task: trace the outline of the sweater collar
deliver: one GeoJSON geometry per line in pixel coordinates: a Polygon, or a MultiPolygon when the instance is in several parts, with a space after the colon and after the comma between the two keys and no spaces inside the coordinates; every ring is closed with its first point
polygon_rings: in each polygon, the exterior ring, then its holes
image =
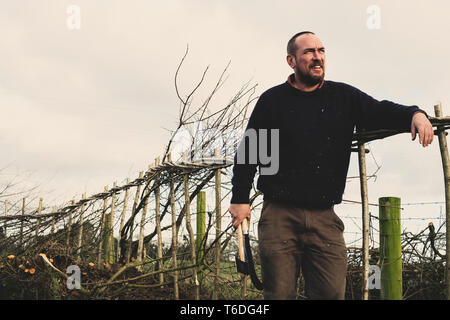
{"type": "MultiPolygon", "coordinates": [[[[303,90],[302,90],[296,87],[295,86],[295,73],[293,73],[289,75],[287,81],[293,88],[302,92],[308,92],[303,90]]],[[[313,91],[311,92],[313,92],[321,88],[322,88],[323,84],[324,84],[324,80],[322,80],[322,81],[318,88],[313,91]]]]}

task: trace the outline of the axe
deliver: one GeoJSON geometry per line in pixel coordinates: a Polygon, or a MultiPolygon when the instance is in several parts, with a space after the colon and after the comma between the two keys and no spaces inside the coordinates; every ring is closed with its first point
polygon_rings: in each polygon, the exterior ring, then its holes
{"type": "Polygon", "coordinates": [[[246,275],[250,275],[253,285],[259,290],[263,290],[263,285],[256,274],[253,261],[248,230],[248,218],[245,218],[242,222],[237,228],[238,244],[238,251],[236,254],[236,262],[237,272],[246,275]]]}

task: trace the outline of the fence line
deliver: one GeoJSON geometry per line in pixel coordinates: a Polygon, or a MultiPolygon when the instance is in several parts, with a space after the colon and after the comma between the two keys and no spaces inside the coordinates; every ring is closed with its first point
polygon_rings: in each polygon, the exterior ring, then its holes
{"type": "MultiPolygon", "coordinates": [[[[43,198],[39,198],[39,206],[30,210],[31,203],[22,198],[22,202],[11,206],[9,201],[5,199],[5,214],[0,217],[4,227],[0,248],[10,254],[22,255],[42,253],[55,243],[66,249],[67,256],[75,255],[74,261],[96,261],[97,268],[108,268],[112,265],[121,265],[125,268],[137,267],[144,273],[149,271],[145,266],[154,263],[155,267],[151,274],[158,276],[157,286],[171,283],[175,300],[180,297],[179,286],[183,281],[193,281],[195,299],[199,298],[199,282],[205,273],[213,276],[212,299],[219,299],[225,294],[220,291],[226,278],[223,272],[222,261],[227,249],[237,250],[230,245],[234,233],[229,232],[230,226],[222,231],[222,200],[222,189],[227,189],[229,182],[222,181],[222,174],[228,174],[232,161],[216,152],[212,158],[204,158],[202,162],[171,162],[170,152],[163,163],[157,161],[145,172],[140,172],[139,177],[120,186],[115,182],[110,190],[106,185],[104,191],[87,197],[84,193],[80,200],[72,200],[70,204],[52,208],[44,206],[43,198]],[[198,245],[198,231],[195,239],[191,224],[190,203],[199,195],[202,190],[211,190],[215,195],[215,207],[207,213],[208,223],[198,245]],[[126,220],[128,194],[134,187],[136,191],[130,215],[126,220]],[[186,218],[187,241],[179,242],[180,232],[184,218],[186,218]],[[163,233],[171,230],[171,248],[164,248],[163,233]],[[162,226],[166,214],[170,215],[172,223],[162,226]],[[150,221],[154,226],[154,232],[145,232],[150,221]],[[149,205],[155,203],[154,214],[149,214],[149,205]],[[154,237],[157,237],[156,249],[150,246],[154,237]],[[138,240],[133,240],[134,230],[139,230],[138,240]],[[215,228],[214,240],[208,243],[209,237],[215,228]],[[115,225],[119,225],[117,239],[115,235],[115,225]],[[21,214],[9,214],[12,210],[21,214]],[[140,222],[136,218],[141,213],[140,222]]],[[[372,133],[358,136],[363,141],[377,137],[372,133]]],[[[423,257],[427,247],[426,241],[420,257],[423,257]]],[[[411,237],[404,241],[408,243],[418,238],[411,237]]],[[[383,137],[394,134],[390,132],[382,132],[383,137]]],[[[409,252],[419,251],[416,244],[409,252]]],[[[443,238],[439,236],[436,240],[442,242],[443,238]]],[[[363,234],[369,229],[365,227],[363,234]]]]}

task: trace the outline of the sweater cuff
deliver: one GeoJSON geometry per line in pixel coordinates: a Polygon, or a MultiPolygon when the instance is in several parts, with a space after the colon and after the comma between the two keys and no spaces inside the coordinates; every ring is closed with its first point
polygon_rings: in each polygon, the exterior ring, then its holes
{"type": "Polygon", "coordinates": [[[238,192],[236,190],[232,190],[232,197],[230,203],[235,204],[249,204],[249,200],[250,190],[246,191],[246,190],[238,192]]]}
{"type": "Polygon", "coordinates": [[[428,114],[423,110],[419,109],[415,111],[414,111],[411,117],[411,121],[413,117],[417,112],[423,113],[429,120],[429,118],[428,114]]]}

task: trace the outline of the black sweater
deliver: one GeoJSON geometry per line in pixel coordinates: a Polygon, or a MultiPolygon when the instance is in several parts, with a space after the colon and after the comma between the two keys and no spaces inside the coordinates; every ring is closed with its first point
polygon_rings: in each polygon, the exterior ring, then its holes
{"type": "MultiPolygon", "coordinates": [[[[272,175],[259,175],[257,187],[264,195],[264,199],[307,207],[329,207],[342,201],[350,159],[352,139],[355,127],[359,130],[392,129],[399,129],[405,132],[410,131],[412,116],[417,111],[425,112],[416,106],[405,106],[385,100],[378,101],[354,87],[340,82],[325,81],[322,87],[311,92],[300,91],[286,82],[264,92],[257,102],[248,122],[247,129],[266,129],[270,138],[271,129],[279,129],[279,168],[277,173],[272,175]]],[[[249,195],[257,168],[263,166],[258,156],[258,164],[238,163],[236,152],[233,170],[231,203],[249,203],[249,195]]]]}

